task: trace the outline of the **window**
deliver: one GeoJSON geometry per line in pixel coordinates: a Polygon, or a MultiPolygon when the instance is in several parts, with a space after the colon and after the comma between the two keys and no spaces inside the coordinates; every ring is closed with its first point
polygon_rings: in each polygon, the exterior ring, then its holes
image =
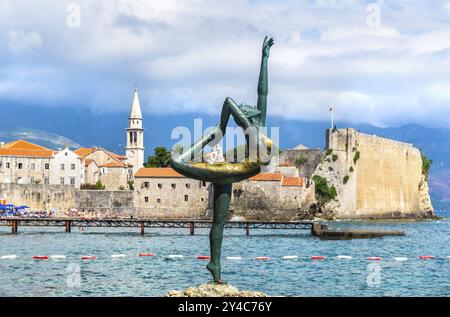
{"type": "Polygon", "coordinates": [[[2,168],[3,162],[0,161],[0,170],[2,168]]]}
{"type": "Polygon", "coordinates": [[[161,203],[161,199],[159,197],[157,200],[157,203],[161,203]]]}
{"type": "Polygon", "coordinates": [[[75,185],[75,178],[73,177],[70,178],[70,183],[71,185],[75,185]]]}
{"type": "Polygon", "coordinates": [[[9,169],[10,167],[10,162],[6,162],[6,168],[9,169]]]}
{"type": "Polygon", "coordinates": [[[190,184],[187,183],[186,186],[187,190],[188,189],[190,188],[190,184]]]}
{"type": "Polygon", "coordinates": [[[184,195],[184,201],[187,202],[188,200],[188,195],[184,195]]]}
{"type": "Polygon", "coordinates": [[[75,170],[76,166],[75,164],[71,164],[71,170],[75,170]]]}
{"type": "Polygon", "coordinates": [[[206,187],[206,181],[202,181],[202,186],[205,187],[206,187]]]}
{"type": "Polygon", "coordinates": [[[18,163],[18,169],[22,169],[23,167],[23,163],[18,163]]]}
{"type": "Polygon", "coordinates": [[[64,185],[64,178],[60,178],[60,184],[63,185],[64,185]]]}
{"type": "Polygon", "coordinates": [[[160,182],[158,185],[159,190],[160,189],[162,189],[162,184],[160,182]]]}
{"type": "Polygon", "coordinates": [[[204,197],[201,197],[201,202],[204,202],[204,197]]]}
{"type": "Polygon", "coordinates": [[[31,170],[35,170],[35,163],[31,163],[30,168],[31,170]]]}
{"type": "Polygon", "coordinates": [[[49,170],[49,163],[45,163],[45,168],[44,166],[45,170],[49,170]]]}
{"type": "Polygon", "coordinates": [[[65,156],[68,156],[68,154],[69,153],[65,152],[65,156]]]}
{"type": "Polygon", "coordinates": [[[50,178],[46,177],[44,179],[44,184],[48,185],[49,183],[49,179],[50,178]]]}
{"type": "Polygon", "coordinates": [[[144,197],[144,202],[148,203],[149,200],[147,196],[144,197]]]}
{"type": "Polygon", "coordinates": [[[63,170],[65,169],[65,165],[64,164],[60,164],[60,169],[63,170]]]}
{"type": "Polygon", "coordinates": [[[149,182],[144,182],[144,186],[143,187],[148,189],[150,187],[149,182]]]}
{"type": "Polygon", "coordinates": [[[176,188],[176,184],[171,184],[172,188],[175,189],[176,188]]]}

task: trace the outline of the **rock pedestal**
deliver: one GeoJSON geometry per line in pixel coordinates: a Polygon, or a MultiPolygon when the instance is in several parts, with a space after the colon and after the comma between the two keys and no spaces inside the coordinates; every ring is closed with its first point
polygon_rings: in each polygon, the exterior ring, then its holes
{"type": "Polygon", "coordinates": [[[169,297],[267,297],[267,295],[261,292],[244,291],[240,291],[236,288],[230,285],[204,284],[203,284],[196,287],[192,287],[182,291],[169,291],[166,296],[169,297]]]}

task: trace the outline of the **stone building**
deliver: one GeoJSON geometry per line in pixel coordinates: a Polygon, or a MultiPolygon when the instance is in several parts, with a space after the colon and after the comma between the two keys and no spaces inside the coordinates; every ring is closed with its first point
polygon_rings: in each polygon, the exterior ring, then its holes
{"type": "Polygon", "coordinates": [[[80,159],[77,154],[67,148],[60,150],[54,150],[43,147],[24,140],[18,140],[6,144],[0,143],[0,183],[34,184],[69,185],[79,188],[83,180],[83,173],[80,159]]]}
{"type": "Polygon", "coordinates": [[[137,215],[144,216],[177,218],[184,217],[204,217],[207,211],[209,203],[210,184],[205,182],[187,178],[177,172],[171,168],[140,168],[134,177],[134,199],[135,211],[137,215]]]}
{"type": "Polygon", "coordinates": [[[307,217],[310,206],[315,202],[314,191],[314,184],[307,179],[296,176],[286,176],[281,173],[261,173],[251,178],[233,185],[233,196],[232,205],[233,215],[246,217],[246,219],[269,220],[291,220],[293,219],[307,217]]]}
{"type": "Polygon", "coordinates": [[[130,180],[132,180],[132,169],[131,165],[127,163],[127,157],[108,151],[102,148],[81,148],[74,151],[82,158],[84,169],[84,183],[93,185],[100,181],[105,187],[105,189],[110,190],[126,189],[130,180]]]}

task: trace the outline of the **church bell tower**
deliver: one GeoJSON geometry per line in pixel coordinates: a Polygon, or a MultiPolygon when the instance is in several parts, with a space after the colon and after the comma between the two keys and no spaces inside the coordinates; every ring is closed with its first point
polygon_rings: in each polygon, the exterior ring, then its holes
{"type": "Polygon", "coordinates": [[[133,165],[133,176],[137,171],[139,169],[144,167],[144,147],[142,121],[142,114],[138,96],[137,88],[135,88],[134,93],[130,114],[128,120],[128,127],[126,130],[127,140],[125,150],[128,163],[133,165]]]}

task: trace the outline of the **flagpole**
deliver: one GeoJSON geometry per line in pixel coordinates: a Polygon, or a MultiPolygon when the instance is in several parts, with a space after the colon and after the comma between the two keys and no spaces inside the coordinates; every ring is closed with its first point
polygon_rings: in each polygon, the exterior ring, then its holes
{"type": "Polygon", "coordinates": [[[331,110],[331,129],[333,132],[334,126],[334,108],[332,105],[331,110]]]}

